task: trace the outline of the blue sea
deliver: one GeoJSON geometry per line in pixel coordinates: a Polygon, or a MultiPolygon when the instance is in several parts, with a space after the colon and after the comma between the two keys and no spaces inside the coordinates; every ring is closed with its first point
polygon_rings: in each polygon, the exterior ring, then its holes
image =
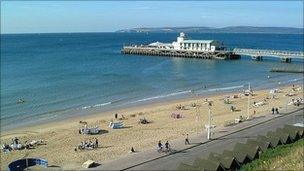
{"type": "MultiPolygon", "coordinates": [[[[121,49],[124,44],[146,44],[157,41],[164,42],[173,42],[179,34],[171,33],[72,33],[72,34],[64,33],[60,34],[15,34],[1,35],[1,126],[3,130],[30,124],[32,125],[44,122],[59,120],[79,115],[86,115],[114,109],[185,97],[190,97],[197,93],[202,96],[214,93],[229,91],[240,91],[247,88],[249,81],[253,89],[271,88],[277,87],[279,82],[285,84],[303,83],[303,74],[271,73],[270,69],[274,67],[303,67],[303,61],[294,61],[290,63],[282,63],[277,59],[268,58],[263,61],[253,61],[247,56],[242,56],[242,60],[208,60],[147,56],[125,55],[121,54],[121,49]],[[25,103],[16,103],[20,99],[24,99],[25,103]],[[271,78],[267,79],[268,74],[271,78]]],[[[188,35],[194,39],[215,39],[221,41],[228,47],[269,49],[303,51],[303,34],[202,34],[194,33],[188,35]]]]}

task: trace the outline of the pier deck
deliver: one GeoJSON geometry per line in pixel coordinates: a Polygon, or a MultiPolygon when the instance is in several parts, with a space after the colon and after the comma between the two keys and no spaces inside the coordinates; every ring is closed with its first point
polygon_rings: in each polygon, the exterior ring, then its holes
{"type": "Polygon", "coordinates": [[[246,49],[234,48],[233,51],[234,53],[242,55],[253,56],[262,56],[279,57],[279,58],[286,57],[284,58],[304,59],[304,52],[298,51],[294,51],[272,50],[262,49],[264,50],[258,49],[246,49]]]}
{"type": "Polygon", "coordinates": [[[157,48],[146,46],[124,46],[122,50],[123,54],[146,55],[153,56],[161,56],[176,57],[189,58],[212,59],[223,59],[221,60],[230,59],[240,59],[242,55],[252,56],[252,59],[257,60],[263,60],[263,56],[266,57],[271,57],[280,58],[284,62],[291,62],[291,59],[304,59],[304,52],[298,51],[291,51],[273,50],[247,49],[243,49],[235,48],[231,50],[204,51],[188,50],[164,49],[166,48],[157,48]]]}
{"type": "Polygon", "coordinates": [[[127,54],[143,55],[156,56],[161,56],[176,57],[191,58],[210,59],[239,59],[240,55],[235,54],[234,52],[228,51],[218,51],[210,52],[204,51],[186,50],[166,49],[160,48],[156,48],[144,46],[124,46],[122,50],[122,53],[127,54]]]}

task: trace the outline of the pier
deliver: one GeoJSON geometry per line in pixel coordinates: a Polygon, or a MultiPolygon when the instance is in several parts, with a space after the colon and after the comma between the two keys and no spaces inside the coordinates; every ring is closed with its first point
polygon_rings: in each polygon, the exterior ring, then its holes
{"type": "Polygon", "coordinates": [[[148,47],[146,46],[124,46],[121,53],[126,54],[142,55],[155,56],[174,57],[191,58],[210,59],[224,59],[222,60],[229,59],[239,59],[241,55],[238,55],[231,51],[218,51],[208,52],[204,51],[188,50],[165,49],[148,47]]]}
{"type": "Polygon", "coordinates": [[[264,50],[258,49],[245,49],[235,48],[231,51],[233,52],[240,55],[244,55],[251,56],[253,60],[262,61],[263,59],[263,57],[269,57],[280,58],[282,62],[285,62],[290,63],[292,59],[303,59],[304,61],[304,52],[302,51],[288,51],[276,50],[272,50],[262,49],[264,50]]]}
{"type": "Polygon", "coordinates": [[[171,43],[167,43],[155,42],[148,45],[144,45],[124,46],[121,53],[128,54],[142,55],[157,56],[161,56],[178,57],[189,58],[212,59],[239,59],[241,56],[231,51],[227,51],[221,42],[214,40],[198,40],[188,39],[186,35],[182,31],[177,39],[178,40],[171,43]]]}
{"type": "Polygon", "coordinates": [[[262,61],[264,57],[270,57],[279,58],[283,62],[290,63],[294,59],[304,59],[304,51],[290,51],[259,49],[243,49],[239,48],[229,49],[225,47],[222,43],[216,40],[194,40],[188,39],[184,33],[180,33],[180,37],[177,37],[177,41],[171,43],[167,43],[155,42],[148,45],[139,45],[123,46],[122,52],[123,54],[144,55],[153,56],[176,57],[188,58],[211,59],[218,59],[225,60],[240,59],[242,55],[251,56],[252,59],[258,61],[262,61]]]}

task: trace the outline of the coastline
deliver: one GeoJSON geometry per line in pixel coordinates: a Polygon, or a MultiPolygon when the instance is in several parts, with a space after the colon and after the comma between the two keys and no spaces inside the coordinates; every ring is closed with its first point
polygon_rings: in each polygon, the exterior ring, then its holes
{"type": "MultiPolygon", "coordinates": [[[[44,118],[40,121],[35,120],[34,122],[27,123],[23,123],[20,125],[15,125],[12,127],[1,127],[1,133],[6,132],[7,135],[12,132],[16,132],[16,130],[21,130],[31,128],[31,127],[39,129],[42,127],[51,127],[51,125],[56,123],[65,124],[65,122],[74,122],[87,119],[94,118],[102,116],[109,116],[115,113],[123,113],[127,112],[140,110],[144,109],[148,107],[156,107],[163,104],[176,103],[186,102],[186,101],[203,98],[210,98],[208,97],[223,95],[231,93],[239,93],[248,88],[243,86],[241,89],[239,85],[238,86],[224,87],[219,87],[211,89],[205,89],[207,90],[202,89],[196,92],[195,95],[188,91],[191,89],[181,91],[186,93],[179,94],[180,92],[163,95],[159,95],[151,98],[151,97],[146,98],[116,106],[108,108],[104,110],[86,111],[81,111],[80,114],[72,115],[76,113],[70,113],[67,115],[62,116],[54,119],[44,118]],[[175,95],[166,97],[166,95],[177,94],[177,96],[175,95]],[[159,96],[163,96],[165,97],[155,98],[159,96]],[[146,101],[145,99],[150,99],[146,101]],[[32,125],[35,124],[35,126],[32,125]]],[[[282,87],[287,87],[293,84],[303,84],[303,78],[299,78],[297,79],[289,80],[281,83],[283,84],[276,86],[272,84],[265,85],[254,89],[254,91],[257,91],[282,87]]]]}
{"type": "Polygon", "coordinates": [[[43,128],[47,128],[48,130],[53,127],[58,127],[58,125],[65,125],[67,123],[73,122],[73,124],[82,120],[90,120],[102,117],[113,117],[115,113],[121,113],[119,114],[128,113],[135,113],[138,111],[145,110],[143,109],[162,106],[174,103],[184,103],[190,101],[197,100],[203,98],[207,98],[228,94],[224,92],[217,92],[219,93],[215,93],[207,95],[201,95],[198,97],[185,97],[174,99],[166,100],[165,102],[161,101],[153,101],[146,104],[142,104],[133,106],[129,106],[116,109],[111,109],[107,111],[103,112],[101,112],[85,115],[70,116],[70,117],[64,119],[60,119],[53,121],[47,121],[40,123],[39,123],[34,126],[30,125],[26,125],[14,128],[10,128],[10,130],[1,129],[1,134],[1,138],[8,135],[9,134],[14,134],[17,132],[21,132],[25,130],[23,129],[34,130],[39,130],[42,132],[43,128]],[[5,132],[4,134],[2,133],[5,132]]]}
{"type": "MultiPolygon", "coordinates": [[[[179,99],[162,102],[157,102],[139,106],[85,116],[75,117],[70,119],[14,129],[6,132],[1,132],[1,142],[10,143],[12,137],[18,137],[21,142],[40,139],[47,141],[47,145],[43,146],[39,146],[35,149],[29,151],[29,156],[45,158],[49,160],[50,164],[58,165],[63,168],[77,168],[86,160],[91,159],[100,162],[114,159],[126,155],[132,145],[137,150],[142,151],[153,148],[158,140],[172,140],[184,137],[185,133],[190,135],[197,134],[204,130],[204,126],[207,122],[207,104],[203,101],[207,98],[214,102],[213,110],[214,124],[220,127],[228,121],[232,121],[241,115],[245,116],[247,113],[247,97],[243,96],[232,100],[232,104],[223,104],[224,96],[228,95],[239,94],[235,92],[226,93],[225,91],[211,95],[179,99]],[[98,124],[102,129],[108,131],[107,133],[98,135],[91,135],[87,136],[78,134],[78,130],[81,126],[78,121],[86,121],[91,125],[98,124]],[[98,137],[102,147],[92,151],[88,150],[74,152],[74,148],[82,141],[86,140],[98,137]],[[123,129],[112,129],[108,128],[108,123],[114,119],[113,114],[118,113],[120,118],[122,113],[127,119],[123,121],[126,127],[123,129]],[[170,118],[171,113],[175,112],[181,113],[184,118],[178,119],[170,118]],[[146,125],[137,124],[138,120],[143,117],[152,122],[146,125]],[[186,110],[177,110],[175,107],[180,104],[185,106],[186,110]],[[236,106],[238,111],[232,113],[229,109],[231,105],[236,106]],[[196,102],[199,106],[198,111],[190,105],[196,102]],[[197,119],[196,111],[200,114],[197,119]]],[[[253,110],[257,110],[255,116],[261,116],[269,113],[271,107],[278,107],[280,111],[284,111],[286,100],[284,95],[291,90],[291,86],[281,86],[282,92],[278,94],[278,99],[270,99],[266,105],[255,108],[251,106],[250,115],[253,115],[253,110]]],[[[18,158],[22,158],[28,150],[23,150],[19,151],[13,151],[8,154],[1,154],[2,170],[11,161],[18,158]]],[[[269,95],[269,89],[255,91],[256,96],[253,96],[251,102],[255,101],[259,101],[269,95]]],[[[303,97],[303,91],[301,90],[295,97],[303,97]]],[[[290,109],[294,106],[288,106],[290,109]]],[[[297,85],[302,88],[302,85],[297,85]]]]}

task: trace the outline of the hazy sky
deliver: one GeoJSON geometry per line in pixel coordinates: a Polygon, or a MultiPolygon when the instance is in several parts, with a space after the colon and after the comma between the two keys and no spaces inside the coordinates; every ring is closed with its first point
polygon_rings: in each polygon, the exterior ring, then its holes
{"type": "Polygon", "coordinates": [[[251,26],[269,26],[298,27],[303,28],[303,1],[265,1],[267,2],[259,1],[244,2],[238,1],[218,1],[214,2],[208,1],[190,1],[185,2],[181,1],[128,1],[130,2],[122,1],[119,2],[115,1],[55,1],[5,1],[1,3],[1,33],[32,33],[55,32],[108,32],[120,29],[139,27],[185,26],[201,26],[218,27],[244,25],[251,26]]]}

